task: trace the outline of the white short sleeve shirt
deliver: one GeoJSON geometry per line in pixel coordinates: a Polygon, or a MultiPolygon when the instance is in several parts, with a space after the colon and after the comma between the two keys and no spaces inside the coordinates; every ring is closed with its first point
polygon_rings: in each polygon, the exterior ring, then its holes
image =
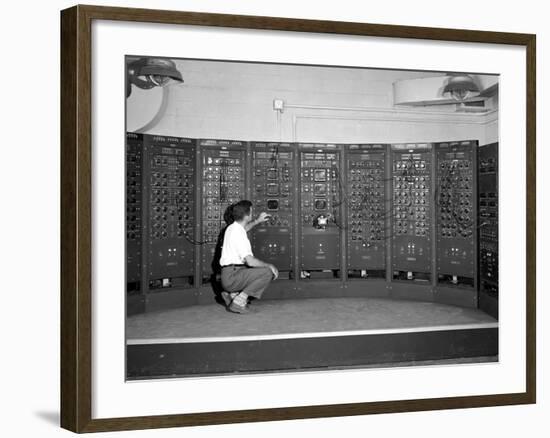
{"type": "Polygon", "coordinates": [[[242,225],[234,221],[232,224],[228,226],[225,232],[220,261],[220,265],[223,266],[234,264],[245,264],[244,258],[251,255],[253,255],[250,242],[245,229],[242,225]]]}

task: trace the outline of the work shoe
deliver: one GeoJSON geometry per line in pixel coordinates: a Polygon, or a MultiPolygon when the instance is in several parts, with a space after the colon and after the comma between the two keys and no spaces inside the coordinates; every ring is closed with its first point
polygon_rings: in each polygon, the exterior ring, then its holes
{"type": "Polygon", "coordinates": [[[249,310],[247,306],[247,300],[240,294],[236,295],[231,301],[230,305],[227,308],[227,310],[236,313],[242,314],[249,313],[249,310]]]}
{"type": "Polygon", "coordinates": [[[222,290],[221,295],[225,303],[226,307],[229,307],[234,298],[239,294],[238,292],[230,293],[222,290]]]}

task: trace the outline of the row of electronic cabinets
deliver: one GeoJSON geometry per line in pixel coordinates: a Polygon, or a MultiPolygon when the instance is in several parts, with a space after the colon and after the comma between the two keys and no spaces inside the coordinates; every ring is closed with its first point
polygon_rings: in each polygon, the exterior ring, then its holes
{"type": "MultiPolygon", "coordinates": [[[[126,149],[127,177],[127,291],[136,293],[173,287],[196,287],[211,281],[217,271],[228,206],[242,199],[252,200],[254,216],[265,210],[271,217],[249,233],[256,257],[277,265],[283,278],[301,281],[317,278],[349,280],[354,279],[379,279],[478,288],[480,270],[498,264],[497,239],[490,243],[478,241],[478,237],[491,234],[490,228],[498,227],[498,217],[480,219],[478,215],[480,195],[486,197],[483,213],[490,205],[492,214],[498,211],[497,191],[488,189],[478,195],[478,154],[482,154],[484,164],[495,151],[469,140],[437,143],[365,144],[288,143],[195,139],[128,133],[126,149]],[[480,247],[493,249],[490,258],[480,247]]],[[[484,167],[483,181],[497,172],[495,163],[493,174],[484,167]]]]}

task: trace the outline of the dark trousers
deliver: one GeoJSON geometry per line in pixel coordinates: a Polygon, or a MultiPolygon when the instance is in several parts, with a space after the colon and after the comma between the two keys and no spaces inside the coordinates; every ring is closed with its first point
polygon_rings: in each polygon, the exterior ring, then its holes
{"type": "Polygon", "coordinates": [[[272,272],[269,268],[263,267],[257,267],[253,268],[245,266],[228,266],[222,268],[221,277],[221,282],[225,291],[230,292],[242,292],[259,299],[272,280],[273,276],[272,272]]]}

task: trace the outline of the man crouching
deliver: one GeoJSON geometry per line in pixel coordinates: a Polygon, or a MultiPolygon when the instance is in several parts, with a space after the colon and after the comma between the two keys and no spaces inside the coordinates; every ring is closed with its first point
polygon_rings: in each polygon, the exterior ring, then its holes
{"type": "Polygon", "coordinates": [[[256,221],[252,221],[252,203],[247,200],[241,200],[232,206],[231,211],[233,222],[227,228],[225,232],[220,261],[221,269],[221,282],[224,289],[222,295],[229,311],[236,313],[245,313],[249,312],[248,297],[259,299],[272,280],[278,278],[278,270],[274,265],[263,262],[253,255],[247,232],[256,225],[267,220],[270,216],[262,212],[256,221]]]}

